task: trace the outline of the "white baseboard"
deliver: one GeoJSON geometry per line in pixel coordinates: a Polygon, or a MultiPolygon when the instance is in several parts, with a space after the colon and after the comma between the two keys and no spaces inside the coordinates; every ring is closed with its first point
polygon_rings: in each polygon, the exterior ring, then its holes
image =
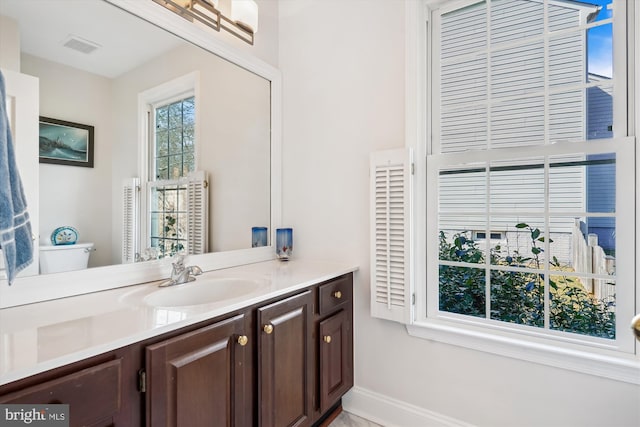
{"type": "Polygon", "coordinates": [[[359,387],[355,387],[343,397],[343,407],[345,411],[386,427],[474,427],[473,425],[405,402],[359,387]]]}

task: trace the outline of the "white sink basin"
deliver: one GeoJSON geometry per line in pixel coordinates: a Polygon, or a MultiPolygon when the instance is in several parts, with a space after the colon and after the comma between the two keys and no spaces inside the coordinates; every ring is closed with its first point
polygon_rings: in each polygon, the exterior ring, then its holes
{"type": "Polygon", "coordinates": [[[200,305],[239,297],[254,292],[263,285],[259,281],[235,278],[197,278],[196,281],[164,288],[160,288],[146,296],[143,300],[145,304],[157,307],[170,307],[200,305]]]}

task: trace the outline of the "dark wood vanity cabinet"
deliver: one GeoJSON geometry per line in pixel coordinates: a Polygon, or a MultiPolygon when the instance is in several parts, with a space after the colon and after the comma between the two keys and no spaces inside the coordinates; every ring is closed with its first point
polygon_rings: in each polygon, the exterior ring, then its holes
{"type": "Polygon", "coordinates": [[[351,273],[320,284],[304,292],[257,309],[258,329],[258,398],[259,422],[260,427],[303,426],[311,425],[319,420],[338,403],[340,399],[353,385],[353,278],[351,273]]]}
{"type": "Polygon", "coordinates": [[[319,423],[353,384],[353,342],[352,273],[235,312],[27,378],[0,386],[0,403],[70,404],[70,426],[190,426],[260,426],[264,427],[307,426],[319,423]]]}
{"type": "Polygon", "coordinates": [[[252,346],[249,337],[251,332],[248,314],[239,314],[230,318],[146,347],[146,404],[147,426],[153,427],[158,426],[176,427],[183,426],[252,426],[252,346]]]}
{"type": "Polygon", "coordinates": [[[318,286],[318,310],[314,326],[317,333],[315,340],[317,347],[317,385],[318,397],[317,401],[319,416],[323,415],[335,405],[339,400],[353,385],[353,298],[352,275],[346,275],[318,286]]]}
{"type": "Polygon", "coordinates": [[[128,413],[130,409],[130,390],[123,380],[127,368],[126,363],[121,354],[111,353],[89,359],[0,387],[0,404],[69,404],[69,426],[80,426],[105,427],[116,425],[126,425],[131,418],[128,413]]]}
{"type": "Polygon", "coordinates": [[[311,388],[313,371],[312,367],[311,326],[313,303],[313,293],[311,289],[304,292],[262,307],[257,309],[258,327],[258,390],[259,426],[266,427],[306,426],[311,425],[313,413],[311,388]]]}
{"type": "Polygon", "coordinates": [[[319,323],[319,359],[318,363],[319,373],[319,384],[320,412],[323,413],[330,409],[353,385],[353,342],[351,336],[351,321],[348,311],[343,310],[319,323]]]}

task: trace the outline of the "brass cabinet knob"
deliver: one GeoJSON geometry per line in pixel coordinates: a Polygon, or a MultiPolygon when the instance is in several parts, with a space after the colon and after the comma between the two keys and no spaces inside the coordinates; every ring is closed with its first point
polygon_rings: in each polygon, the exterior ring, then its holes
{"type": "Polygon", "coordinates": [[[342,298],[342,294],[341,291],[335,291],[333,295],[336,299],[340,299],[342,298]]]}
{"type": "Polygon", "coordinates": [[[326,335],[324,336],[323,337],[323,341],[327,343],[331,343],[332,339],[330,335],[326,335]]]}
{"type": "Polygon", "coordinates": [[[632,319],[632,323],[631,325],[635,335],[638,340],[640,341],[640,314],[638,314],[632,319]]]}
{"type": "Polygon", "coordinates": [[[266,334],[270,334],[272,333],[274,328],[273,325],[269,324],[265,324],[267,325],[264,325],[263,329],[266,334]]]}
{"type": "Polygon", "coordinates": [[[239,345],[244,346],[248,343],[248,337],[244,335],[242,335],[238,337],[237,341],[239,345]]]}

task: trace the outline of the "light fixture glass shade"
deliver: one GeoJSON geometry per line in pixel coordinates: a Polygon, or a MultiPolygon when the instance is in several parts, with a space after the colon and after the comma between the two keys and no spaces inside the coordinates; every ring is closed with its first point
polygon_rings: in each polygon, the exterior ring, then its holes
{"type": "Polygon", "coordinates": [[[257,33],[258,27],[258,4],[253,0],[231,0],[231,20],[241,25],[242,26],[250,28],[254,34],[257,33]]]}

